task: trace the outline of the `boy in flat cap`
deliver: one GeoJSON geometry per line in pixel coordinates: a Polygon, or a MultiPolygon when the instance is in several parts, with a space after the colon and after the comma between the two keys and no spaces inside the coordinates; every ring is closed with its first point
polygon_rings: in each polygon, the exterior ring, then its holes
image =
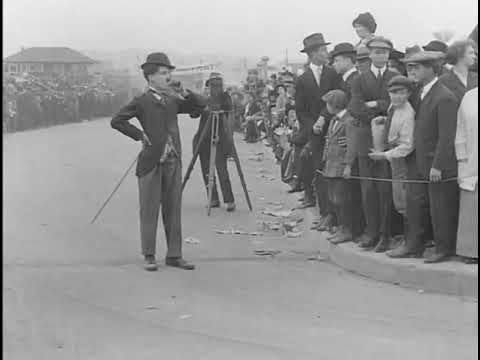
{"type": "Polygon", "coordinates": [[[337,231],[327,238],[332,242],[336,244],[353,240],[353,217],[352,196],[350,180],[343,177],[346,160],[346,151],[345,140],[348,123],[354,120],[346,109],[348,102],[346,93],[341,90],[332,90],[323,96],[328,112],[334,116],[330,121],[326,136],[325,149],[323,155],[324,164],[323,173],[328,185],[328,196],[332,206],[337,222],[337,231]]]}
{"type": "MultiPolygon", "coordinates": [[[[390,103],[388,91],[388,82],[398,74],[390,70],[387,65],[390,53],[393,48],[391,41],[382,37],[375,37],[367,42],[372,62],[370,69],[356,78],[352,88],[352,96],[349,106],[349,111],[356,120],[352,123],[357,127],[355,131],[356,137],[354,142],[356,146],[349,148],[355,153],[347,153],[348,162],[358,157],[360,177],[390,178],[390,168],[387,161],[374,161],[369,158],[368,154],[373,146],[371,124],[372,119],[379,116],[386,116],[390,103]]],[[[366,249],[376,247],[375,251],[382,251],[390,243],[391,225],[391,211],[393,206],[392,189],[389,183],[377,181],[361,180],[362,192],[362,201],[366,223],[366,231],[359,246],[366,249]]],[[[345,176],[350,176],[352,166],[347,166],[345,170],[345,176]]]]}
{"type": "Polygon", "coordinates": [[[136,172],[138,179],[140,207],[140,227],[142,251],[146,261],[145,269],[151,271],[157,270],[158,266],[155,259],[156,237],[160,204],[162,208],[162,215],[167,244],[166,265],[193,271],[194,267],[183,259],[182,253],[181,201],[182,195],[181,184],[182,180],[181,169],[181,147],[177,114],[199,112],[207,105],[203,98],[179,86],[174,89],[171,85],[171,72],[174,68],[167,56],[163,53],[154,53],[147,56],[147,60],[141,67],[149,88],[142,94],[136,97],[127,105],[122,108],[111,120],[111,126],[120,132],[136,141],[142,141],[143,147],[138,157],[136,172]],[[141,124],[142,130],[128,121],[133,118],[137,118],[141,124]]]}
{"type": "MultiPolygon", "coordinates": [[[[383,152],[371,152],[369,155],[371,159],[375,161],[388,160],[391,168],[392,179],[397,180],[403,180],[407,179],[407,172],[406,157],[412,153],[413,149],[413,135],[415,123],[415,112],[408,100],[410,97],[414,88],[414,82],[401,74],[391,79],[388,85],[388,90],[391,101],[387,116],[379,118],[384,122],[384,142],[386,150],[383,152]]],[[[406,213],[406,184],[399,182],[392,182],[393,197],[393,201],[396,211],[404,217],[404,229],[406,229],[407,222],[406,213]]]]}
{"type": "Polygon", "coordinates": [[[458,221],[459,199],[459,190],[456,181],[443,182],[442,180],[457,176],[457,163],[455,153],[455,139],[458,105],[458,101],[453,93],[437,80],[441,67],[438,61],[443,55],[438,52],[420,51],[412,54],[404,59],[410,76],[422,86],[416,114],[414,136],[414,145],[415,151],[412,156],[408,158],[408,179],[430,181],[426,183],[411,183],[408,188],[407,215],[409,223],[409,228],[406,244],[388,253],[392,257],[407,257],[412,256],[421,257],[425,249],[425,235],[428,230],[430,218],[432,227],[435,246],[435,253],[426,259],[425,263],[435,263],[443,261],[455,253],[456,238],[458,221]]]}

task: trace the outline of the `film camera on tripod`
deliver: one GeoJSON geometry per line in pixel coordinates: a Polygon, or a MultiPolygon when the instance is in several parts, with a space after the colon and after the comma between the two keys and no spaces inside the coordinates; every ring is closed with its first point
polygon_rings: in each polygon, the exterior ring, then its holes
{"type": "Polygon", "coordinates": [[[194,152],[193,157],[186,172],[182,186],[182,190],[185,187],[198,156],[200,156],[200,160],[203,178],[207,189],[207,194],[208,200],[207,207],[209,216],[212,207],[220,207],[220,203],[215,178],[215,168],[217,172],[224,201],[227,211],[234,211],[236,207],[229,176],[227,163],[229,156],[234,159],[250,211],[252,208],[233,138],[233,131],[231,122],[232,114],[232,101],[230,96],[224,89],[223,79],[220,73],[214,72],[210,76],[206,83],[209,90],[209,94],[207,104],[207,108],[200,114],[191,114],[191,117],[200,117],[199,129],[194,137],[193,144],[194,152]]]}

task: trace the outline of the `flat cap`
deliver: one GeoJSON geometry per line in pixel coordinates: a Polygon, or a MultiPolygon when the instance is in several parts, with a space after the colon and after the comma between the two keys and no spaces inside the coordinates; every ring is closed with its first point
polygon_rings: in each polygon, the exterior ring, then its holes
{"type": "Polygon", "coordinates": [[[444,58],[445,54],[441,52],[431,51],[418,51],[408,54],[404,58],[399,61],[409,64],[422,63],[440,60],[444,58]]]}
{"type": "Polygon", "coordinates": [[[356,55],[356,59],[358,60],[362,60],[370,58],[370,53],[368,48],[364,46],[361,46],[357,48],[356,55]]]}
{"type": "Polygon", "coordinates": [[[371,49],[374,48],[381,48],[391,50],[393,49],[393,43],[388,39],[384,37],[380,36],[375,36],[367,42],[366,46],[371,49]]]}
{"type": "Polygon", "coordinates": [[[414,81],[402,75],[397,75],[392,78],[388,83],[388,90],[390,91],[394,91],[405,88],[409,90],[412,90],[414,85],[414,81]]]}
{"type": "Polygon", "coordinates": [[[328,92],[321,98],[324,102],[329,104],[337,109],[343,109],[347,107],[348,103],[348,99],[346,94],[344,91],[337,89],[328,92]]]}

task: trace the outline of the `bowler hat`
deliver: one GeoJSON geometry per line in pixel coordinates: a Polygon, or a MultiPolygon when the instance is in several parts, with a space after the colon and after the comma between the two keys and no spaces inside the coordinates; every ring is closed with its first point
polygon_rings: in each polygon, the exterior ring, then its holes
{"type": "Polygon", "coordinates": [[[353,55],[351,54],[356,55],[356,51],[353,45],[345,42],[346,43],[340,43],[335,46],[330,55],[331,55],[332,59],[336,56],[346,54],[353,55]]]}
{"type": "Polygon", "coordinates": [[[423,49],[427,51],[435,51],[445,53],[447,53],[448,47],[448,45],[441,41],[437,40],[432,40],[434,41],[430,41],[427,45],[423,46],[423,49]]]}
{"type": "Polygon", "coordinates": [[[440,60],[444,58],[445,56],[446,55],[441,52],[433,51],[427,51],[423,50],[425,51],[415,51],[407,54],[405,58],[400,60],[401,61],[408,64],[422,63],[440,60]]]}
{"type": "Polygon", "coordinates": [[[360,46],[359,48],[358,46],[356,53],[356,57],[357,61],[362,60],[369,59],[370,57],[370,53],[368,49],[364,46],[360,46]]]}
{"type": "Polygon", "coordinates": [[[213,72],[209,74],[209,79],[206,80],[205,86],[208,87],[209,85],[210,80],[214,80],[214,79],[223,81],[223,77],[222,77],[221,73],[217,72],[213,72]]]}
{"type": "Polygon", "coordinates": [[[371,49],[374,48],[381,48],[391,50],[393,49],[393,43],[388,39],[384,37],[380,36],[376,36],[372,38],[366,43],[367,48],[371,49]]]}
{"type": "Polygon", "coordinates": [[[158,65],[165,66],[171,69],[175,69],[175,66],[172,65],[167,55],[163,53],[159,52],[160,53],[152,53],[148,55],[145,63],[141,65],[142,70],[146,64],[154,64],[158,65]]]}
{"type": "Polygon", "coordinates": [[[332,44],[330,42],[326,42],[322,33],[315,33],[306,37],[303,41],[304,48],[299,51],[304,53],[313,48],[316,47],[332,44]]]}
{"type": "Polygon", "coordinates": [[[346,94],[344,91],[337,89],[328,92],[321,98],[324,102],[329,104],[337,109],[342,109],[346,108],[348,103],[348,99],[346,94]]]}
{"type": "Polygon", "coordinates": [[[352,24],[353,27],[355,24],[359,24],[363,26],[368,29],[371,33],[375,33],[377,26],[376,22],[372,14],[368,12],[367,12],[359,14],[353,21],[352,24]]]}
{"type": "Polygon", "coordinates": [[[388,86],[388,90],[390,91],[394,91],[405,88],[411,91],[414,85],[414,81],[402,75],[398,75],[396,76],[395,76],[389,81],[388,86]]]}

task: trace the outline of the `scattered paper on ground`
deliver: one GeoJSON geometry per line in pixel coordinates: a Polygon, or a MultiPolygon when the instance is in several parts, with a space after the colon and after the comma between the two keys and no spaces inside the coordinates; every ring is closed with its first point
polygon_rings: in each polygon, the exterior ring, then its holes
{"type": "Polygon", "coordinates": [[[192,315],[188,314],[184,314],[186,315],[182,315],[178,318],[182,320],[187,319],[192,317],[192,315]]]}
{"type": "Polygon", "coordinates": [[[186,243],[193,244],[200,244],[200,240],[192,237],[188,237],[184,239],[185,244],[186,243]]]}
{"type": "Polygon", "coordinates": [[[281,251],[277,250],[256,250],[254,251],[255,255],[264,256],[273,256],[281,253],[281,251]]]}
{"type": "Polygon", "coordinates": [[[272,216],[277,217],[287,217],[291,215],[293,211],[289,210],[276,210],[266,209],[262,211],[263,214],[272,216]]]}
{"type": "Polygon", "coordinates": [[[296,232],[287,232],[287,237],[292,238],[296,238],[302,236],[302,232],[300,231],[296,232]]]}

